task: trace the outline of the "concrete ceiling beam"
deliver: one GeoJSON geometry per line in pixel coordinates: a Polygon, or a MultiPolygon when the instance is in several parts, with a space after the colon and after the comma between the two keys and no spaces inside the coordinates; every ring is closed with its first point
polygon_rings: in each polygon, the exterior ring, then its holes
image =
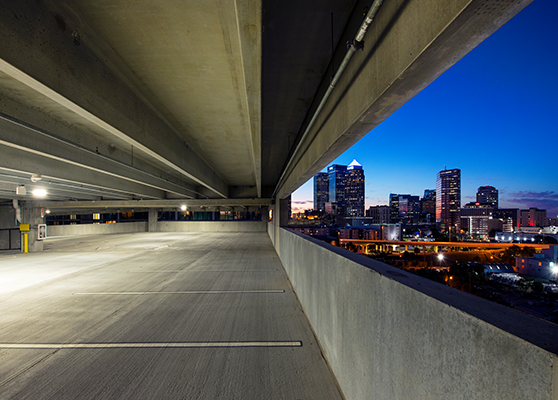
{"type": "Polygon", "coordinates": [[[50,101],[67,112],[80,117],[84,125],[91,125],[104,131],[108,138],[113,136],[133,146],[174,170],[212,191],[215,196],[228,197],[228,185],[189,145],[179,138],[176,132],[160,118],[154,110],[137,96],[110,68],[107,61],[95,54],[88,45],[88,38],[79,36],[79,26],[73,26],[62,16],[54,15],[33,0],[7,3],[0,17],[0,40],[5,44],[0,47],[0,71],[35,91],[37,96],[50,101]]]}
{"type": "Polygon", "coordinates": [[[0,144],[0,168],[13,171],[20,173],[29,173],[29,178],[34,174],[40,174],[42,177],[42,183],[48,190],[48,182],[49,178],[66,181],[76,185],[81,185],[84,181],[86,175],[88,184],[100,189],[99,196],[102,196],[102,190],[106,190],[111,193],[114,192],[121,193],[125,195],[140,198],[149,198],[153,199],[164,198],[164,191],[113,176],[76,165],[69,168],[67,162],[55,159],[10,146],[0,144]],[[37,171],[37,166],[40,166],[41,170],[37,171]]]}
{"type": "Polygon", "coordinates": [[[184,205],[190,210],[201,207],[231,207],[268,206],[272,204],[272,199],[257,198],[251,199],[194,199],[172,200],[151,200],[107,201],[70,201],[66,202],[38,201],[33,202],[34,207],[47,208],[52,210],[75,209],[73,210],[84,209],[92,210],[111,209],[143,209],[152,208],[173,209],[171,208],[179,209],[184,205]]]}
{"type": "MultiPolygon", "coordinates": [[[[63,162],[68,164],[68,169],[77,166],[140,184],[186,197],[195,198],[195,187],[184,184],[179,185],[172,183],[134,167],[101,155],[53,136],[49,134],[13,121],[7,120],[0,117],[0,144],[63,162]]],[[[88,178],[86,174],[81,180],[87,184],[88,178]]],[[[37,166],[36,173],[41,173],[41,166],[37,166]]]]}

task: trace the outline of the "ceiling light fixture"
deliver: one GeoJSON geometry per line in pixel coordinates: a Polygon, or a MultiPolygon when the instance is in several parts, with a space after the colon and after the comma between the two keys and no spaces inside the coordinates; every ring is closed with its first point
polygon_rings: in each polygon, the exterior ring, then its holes
{"type": "Polygon", "coordinates": [[[46,197],[47,193],[45,189],[36,189],[32,191],[32,192],[35,197],[46,197]]]}
{"type": "Polygon", "coordinates": [[[42,180],[42,176],[39,174],[32,174],[30,179],[31,179],[32,182],[37,182],[41,180],[42,180]]]}

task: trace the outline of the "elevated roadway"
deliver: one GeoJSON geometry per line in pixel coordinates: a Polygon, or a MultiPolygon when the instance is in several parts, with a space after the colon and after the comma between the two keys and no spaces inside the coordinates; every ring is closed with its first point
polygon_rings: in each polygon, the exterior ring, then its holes
{"type": "Polygon", "coordinates": [[[388,246],[395,246],[406,249],[418,247],[423,249],[428,248],[433,248],[436,252],[441,249],[445,249],[450,252],[454,249],[482,249],[489,250],[506,249],[513,246],[528,247],[538,250],[547,249],[551,246],[547,244],[515,243],[494,243],[472,242],[438,242],[434,241],[430,242],[422,241],[403,241],[381,240],[347,239],[339,239],[339,243],[352,243],[363,246],[370,245],[374,245],[377,247],[384,248],[388,246]]]}

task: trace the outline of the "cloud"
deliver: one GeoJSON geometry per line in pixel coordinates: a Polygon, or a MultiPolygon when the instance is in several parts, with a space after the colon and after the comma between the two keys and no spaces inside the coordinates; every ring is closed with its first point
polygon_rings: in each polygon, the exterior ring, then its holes
{"type": "Polygon", "coordinates": [[[509,193],[504,202],[517,204],[522,208],[527,208],[536,207],[540,209],[547,209],[547,216],[554,216],[558,214],[558,193],[551,191],[538,192],[530,191],[519,191],[509,193]]]}
{"type": "Polygon", "coordinates": [[[292,200],[291,205],[307,205],[309,203],[313,203],[313,200],[304,200],[300,201],[293,201],[292,200]]]}

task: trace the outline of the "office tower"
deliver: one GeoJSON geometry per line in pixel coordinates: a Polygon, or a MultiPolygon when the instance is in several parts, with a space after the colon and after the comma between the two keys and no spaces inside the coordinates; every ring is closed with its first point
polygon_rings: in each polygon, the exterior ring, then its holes
{"type": "Polygon", "coordinates": [[[329,198],[328,203],[335,204],[337,214],[350,217],[360,217],[364,216],[364,186],[365,180],[363,168],[355,159],[349,166],[335,164],[328,167],[328,172],[329,198]]]}
{"type": "Polygon", "coordinates": [[[345,191],[345,215],[348,217],[364,217],[364,185],[365,181],[364,172],[362,166],[355,159],[348,165],[346,170],[345,191]]]}
{"type": "Polygon", "coordinates": [[[368,210],[366,210],[366,217],[372,217],[372,223],[377,224],[385,224],[390,223],[391,219],[390,218],[390,213],[391,207],[384,205],[379,205],[375,206],[370,206],[368,210]]]}
{"type": "Polygon", "coordinates": [[[329,202],[329,190],[328,173],[320,172],[314,176],[314,209],[322,213],[325,209],[325,203],[329,202]]]}
{"type": "Polygon", "coordinates": [[[497,209],[498,207],[498,190],[492,186],[483,186],[479,187],[476,196],[476,202],[482,204],[489,204],[492,208],[497,209]]]}
{"type": "Polygon", "coordinates": [[[390,214],[391,222],[394,223],[399,222],[409,224],[416,223],[419,221],[420,213],[420,205],[419,196],[414,196],[407,194],[390,194],[390,214]]]}
{"type": "Polygon", "coordinates": [[[335,203],[338,215],[345,215],[345,203],[344,199],[345,197],[346,175],[346,166],[334,164],[328,167],[329,198],[329,202],[335,203]]]}
{"type": "Polygon", "coordinates": [[[436,186],[436,224],[438,229],[442,232],[451,232],[455,233],[460,230],[461,204],[461,182],[460,169],[452,169],[438,172],[436,186]]]}
{"type": "Polygon", "coordinates": [[[537,208],[531,208],[527,210],[519,210],[519,226],[524,227],[544,227],[547,219],[546,210],[542,210],[537,208]]]}
{"type": "Polygon", "coordinates": [[[430,222],[435,220],[436,210],[436,190],[424,190],[424,197],[420,201],[421,222],[422,221],[431,223],[430,222]]]}
{"type": "Polygon", "coordinates": [[[426,189],[424,192],[423,200],[436,200],[436,190],[426,189]]]}
{"type": "Polygon", "coordinates": [[[467,228],[468,235],[473,237],[476,239],[487,239],[489,234],[489,222],[492,218],[493,207],[489,204],[484,204],[472,202],[465,204],[461,211],[461,218],[462,226],[467,228]]]}

